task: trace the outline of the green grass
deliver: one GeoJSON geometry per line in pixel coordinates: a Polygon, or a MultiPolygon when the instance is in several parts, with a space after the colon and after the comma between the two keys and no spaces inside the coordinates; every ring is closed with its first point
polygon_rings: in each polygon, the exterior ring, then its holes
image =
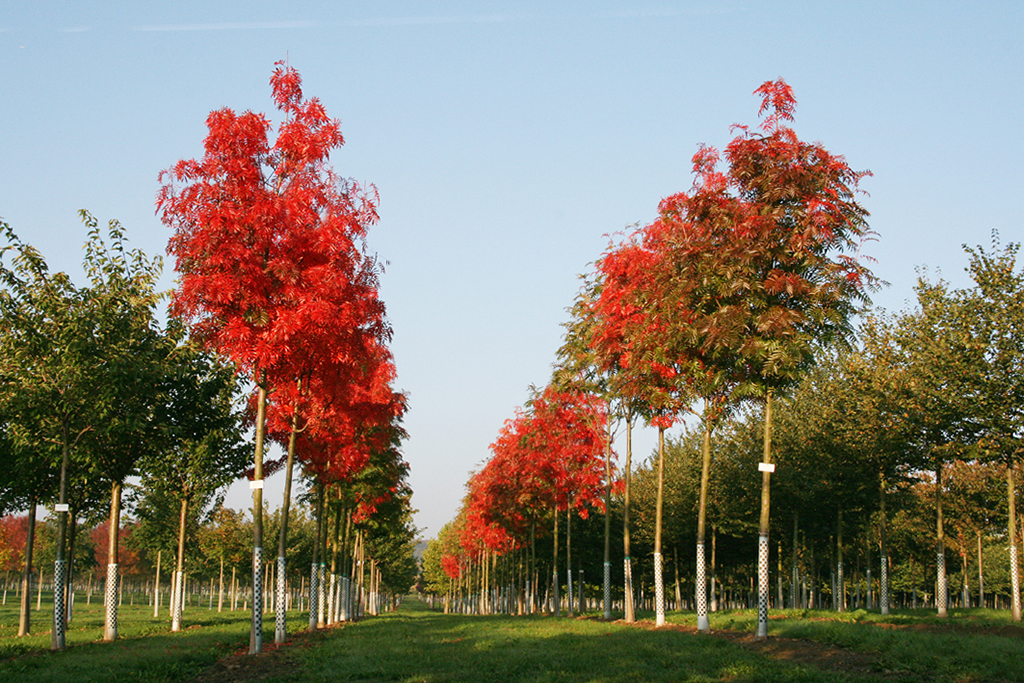
{"type": "MultiPolygon", "coordinates": [[[[939,619],[932,610],[896,610],[886,616],[862,610],[854,610],[840,614],[824,611],[784,610],[772,612],[769,628],[770,636],[806,640],[876,656],[882,671],[916,680],[955,681],[1024,681],[1024,627],[1013,622],[1007,612],[984,609],[951,610],[948,617],[939,619]]],[[[756,610],[743,610],[710,615],[712,629],[754,632],[756,625],[756,610]]],[[[696,624],[696,618],[689,615],[678,615],[669,621],[696,624]]]]}
{"type": "Polygon", "coordinates": [[[862,679],[835,673],[827,674],[814,668],[777,662],[722,639],[668,630],[657,631],[588,619],[556,619],[549,617],[456,616],[429,612],[410,600],[401,612],[343,628],[319,647],[299,653],[301,669],[274,681],[396,681],[405,683],[468,682],[550,683],[650,681],[657,682],[756,681],[854,681],[862,679]]]}
{"type": "MultiPolygon", "coordinates": [[[[339,627],[266,658],[266,671],[250,668],[236,676],[222,666],[214,680],[231,683],[255,672],[268,674],[266,681],[341,681],[417,683],[463,682],[564,683],[778,681],[782,682],[931,681],[962,683],[1024,680],[1024,629],[1002,612],[987,610],[955,611],[944,621],[925,611],[898,611],[886,617],[858,610],[839,615],[822,611],[773,611],[769,630],[774,639],[799,639],[862,654],[870,669],[831,671],[805,661],[776,658],[735,638],[710,637],[676,629],[654,630],[648,623],[640,627],[591,619],[446,615],[431,611],[415,599],[408,599],[400,612],[339,627]]],[[[246,650],[250,615],[243,611],[219,613],[198,605],[186,609],[183,632],[170,633],[167,609],[154,621],[151,606],[122,606],[120,637],[115,643],[101,643],[103,615],[101,604],[77,604],[65,652],[49,652],[50,611],[33,612],[35,635],[17,639],[17,604],[10,598],[0,609],[0,679],[29,683],[39,681],[189,681],[227,655],[246,650]]],[[[711,614],[711,626],[717,632],[753,633],[757,613],[741,610],[711,614]]],[[[693,627],[697,623],[693,613],[669,613],[669,622],[693,627]]],[[[288,620],[292,634],[305,627],[304,615],[294,612],[288,620]]],[[[265,643],[272,640],[273,617],[264,620],[265,643]]]]}
{"type": "MultiPolygon", "coordinates": [[[[35,600],[32,605],[32,635],[18,639],[18,603],[9,594],[7,604],[0,607],[0,681],[39,682],[139,681],[170,682],[190,679],[223,657],[237,650],[248,647],[250,614],[242,611],[218,613],[204,605],[187,607],[183,617],[183,631],[170,633],[170,616],[165,604],[158,619],[152,618],[152,606],[124,604],[119,611],[119,639],[111,643],[102,642],[104,615],[101,596],[94,595],[92,604],[87,606],[84,599],[76,600],[73,617],[66,634],[67,651],[51,652],[52,603],[48,604],[45,595],[41,611],[35,611],[35,600]]],[[[289,615],[289,631],[294,632],[306,626],[306,621],[296,612],[289,615]]],[[[264,618],[264,642],[273,641],[273,614],[264,618]]]]}

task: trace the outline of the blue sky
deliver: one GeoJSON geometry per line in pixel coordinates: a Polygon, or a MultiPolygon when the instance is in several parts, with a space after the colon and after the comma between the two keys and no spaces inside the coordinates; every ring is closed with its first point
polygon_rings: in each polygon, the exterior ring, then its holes
{"type": "MultiPolygon", "coordinates": [[[[123,223],[134,246],[163,253],[169,235],[153,212],[159,172],[179,159],[199,156],[208,112],[221,107],[272,113],[268,80],[275,61],[287,58],[303,76],[305,93],[321,99],[330,115],[340,119],[347,144],[331,158],[339,174],[378,186],[381,221],[370,234],[370,245],[388,264],[382,293],[392,321],[400,387],[410,393],[405,454],[412,467],[416,522],[431,536],[454,515],[469,472],[483,460],[502,423],[528,396],[528,386],[546,383],[580,273],[603,252],[609,234],[653,219],[659,199],[690,186],[690,158],[700,142],[724,147],[732,123],[756,123],[756,86],[782,75],[796,90],[796,133],[846,157],[853,168],[872,170],[863,201],[879,239],[864,249],[890,287],[874,297],[878,305],[896,311],[908,305],[919,266],[965,286],[963,243],[988,245],[994,228],[1005,242],[1024,240],[1024,133],[1024,2],[933,3],[913,2],[219,2],[127,3],[2,1],[0,13],[0,217],[45,254],[52,268],[79,274],[85,232],[75,214],[80,207],[123,223]]],[[[246,506],[248,487],[235,486],[228,503],[246,506]]],[[[649,433],[638,438],[640,453],[647,453],[655,441],[649,433]]],[[[276,506],[281,486],[271,478],[267,496],[276,506]]]]}

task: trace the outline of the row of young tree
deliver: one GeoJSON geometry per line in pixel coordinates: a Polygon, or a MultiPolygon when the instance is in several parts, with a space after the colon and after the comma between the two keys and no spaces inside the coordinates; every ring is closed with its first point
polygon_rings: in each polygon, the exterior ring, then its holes
{"type": "MultiPolygon", "coordinates": [[[[139,521],[156,529],[168,506],[176,508],[177,561],[175,595],[182,594],[188,519],[209,507],[218,490],[242,474],[248,478],[253,492],[251,557],[252,617],[250,652],[261,651],[264,571],[263,477],[283,467],[285,483],[274,569],[277,604],[283,604],[287,578],[288,525],[294,465],[300,463],[309,482],[317,523],[310,581],[311,595],[318,595],[327,553],[327,509],[358,539],[364,528],[393,524],[400,547],[411,539],[405,466],[400,453],[405,396],[392,388],[396,372],[388,345],[391,333],[378,292],[381,267],[366,247],[366,232],[376,221],[376,191],[335,176],[328,155],[343,144],[339,121],[330,119],[317,99],[304,99],[298,72],[278,62],[270,80],[274,102],[284,118],[271,142],[269,120],[261,114],[223,109],[210,113],[202,158],[179,161],[162,174],[156,212],[172,233],[168,248],[179,274],[165,326],[158,323],[160,259],[127,250],[119,224],[110,223],[110,247],[102,240],[95,219],[82,212],[90,231],[85,266],[91,286],[78,289],[65,274],[50,274],[41,255],[6,228],[10,258],[3,266],[2,316],[3,437],[15,466],[4,473],[3,500],[7,509],[28,509],[31,529],[37,504],[53,504],[58,521],[54,595],[66,595],[67,557],[72,557],[77,519],[94,508],[99,484],[110,490],[106,640],[116,638],[116,594],[122,488],[130,477],[139,476],[139,521]],[[264,461],[268,438],[284,446],[283,461],[264,461]],[[404,514],[374,515],[396,503],[404,514]],[[254,433],[255,454],[244,443],[249,429],[254,433]]],[[[64,648],[65,601],[56,599],[52,648],[64,648]]],[[[285,640],[284,611],[277,611],[276,641],[285,640]]],[[[180,604],[173,607],[172,629],[180,628],[180,604]]]]}
{"type": "MultiPolygon", "coordinates": [[[[725,170],[716,149],[704,146],[693,156],[694,187],[661,201],[657,219],[613,242],[581,287],[548,391],[571,392],[603,405],[601,414],[626,426],[625,464],[618,479],[611,474],[611,435],[597,419],[588,424],[593,441],[584,460],[592,471],[605,461],[605,501],[593,490],[577,499],[605,512],[604,615],[611,618],[611,526],[616,509],[622,521],[623,610],[628,621],[634,619],[632,524],[643,552],[649,552],[657,625],[664,624],[663,542],[672,541],[673,555],[694,568],[692,588],[700,631],[710,629],[707,542],[709,521],[714,537],[747,538],[757,529],[756,562],[736,560],[751,581],[748,597],[758,608],[757,636],[767,636],[771,533],[796,536],[789,556],[808,557],[808,547],[832,547],[838,579],[826,592],[843,593],[843,528],[874,539],[880,570],[879,607],[890,608],[888,519],[902,491],[921,490],[930,475],[936,495],[935,572],[940,614],[946,613],[942,491],[954,460],[962,474],[996,462],[1007,479],[1007,521],[1013,613],[1019,619],[1013,471],[1021,453],[1022,278],[1015,265],[1016,245],[990,253],[969,249],[974,288],[958,292],[923,278],[918,290],[920,309],[895,317],[869,313],[857,335],[857,315],[868,311],[869,294],[878,286],[859,251],[872,236],[856,194],[863,176],[818,143],[803,143],[788,126],[796,104],[791,89],[781,79],[761,85],[761,129],[734,126],[741,132],[725,149],[725,170]],[[639,492],[632,486],[630,430],[638,418],[659,429],[658,455],[638,473],[639,492]],[[687,434],[666,454],[664,431],[681,419],[687,422],[687,434]],[[771,482],[777,466],[782,502],[770,516],[771,482]],[[686,473],[690,487],[666,480],[666,470],[686,473]],[[678,547],[687,538],[696,552],[678,547]]],[[[460,517],[443,530],[428,558],[429,585],[444,592],[463,582],[464,566],[480,566],[482,553],[513,554],[530,544],[531,552],[519,555],[521,588],[537,580],[534,530],[553,526],[558,512],[569,509],[566,477],[543,477],[544,497],[531,493],[538,461],[560,463],[564,457],[557,441],[547,448],[544,428],[532,427],[511,434],[521,455],[513,466],[507,465],[508,424],[483,468],[471,478],[460,517]],[[504,486],[492,486],[493,472],[504,472],[504,486]]],[[[557,611],[557,578],[548,587],[557,611]]]]}
{"type": "MultiPolygon", "coordinates": [[[[417,569],[413,554],[414,530],[411,524],[407,490],[378,508],[372,517],[354,519],[337,500],[326,509],[329,530],[339,520],[339,535],[328,534],[324,570],[329,580],[323,583],[322,596],[309,596],[306,590],[317,540],[313,501],[308,494],[300,496],[301,505],[290,513],[287,555],[293,563],[286,578],[288,609],[305,608],[311,598],[325,605],[337,598],[328,588],[344,580],[353,599],[368,596],[368,575],[359,581],[360,556],[374,569],[374,591],[382,600],[403,595],[416,580],[417,569]]],[[[248,608],[252,592],[248,573],[254,525],[250,514],[215,504],[211,508],[190,510],[186,521],[183,565],[185,589],[183,601],[200,586],[217,610],[248,608]]],[[[168,580],[175,570],[179,536],[177,500],[164,501],[150,495],[136,502],[133,518],[121,520],[119,561],[120,592],[149,601],[157,618],[166,604],[169,618],[185,619],[181,613],[175,614],[174,582],[168,580]]],[[[87,515],[75,526],[74,557],[68,559],[68,619],[70,623],[76,600],[92,602],[94,593],[101,594],[106,576],[108,521],[89,527],[87,515]]],[[[0,517],[0,567],[4,596],[20,596],[29,527],[27,514],[0,517]]],[[[57,516],[49,515],[36,524],[33,547],[36,582],[29,596],[40,610],[44,590],[51,591],[53,575],[48,573],[56,554],[57,516]]],[[[265,531],[276,537],[282,523],[282,508],[264,510],[265,531]]],[[[336,620],[326,608],[317,617],[329,625],[336,620]]],[[[273,567],[269,567],[264,577],[273,577],[273,567]]]]}

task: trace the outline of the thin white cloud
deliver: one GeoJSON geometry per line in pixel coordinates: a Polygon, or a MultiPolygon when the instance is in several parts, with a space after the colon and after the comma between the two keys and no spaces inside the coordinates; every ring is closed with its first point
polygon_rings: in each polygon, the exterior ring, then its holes
{"type": "Polygon", "coordinates": [[[91,31],[91,27],[81,26],[83,27],[69,27],[58,29],[60,32],[67,33],[79,33],[91,31]]]}
{"type": "Polygon", "coordinates": [[[514,17],[507,15],[483,15],[481,16],[471,16],[405,17],[370,19],[350,21],[345,23],[355,26],[407,26],[480,23],[501,23],[511,21],[514,17]]]}
{"type": "Polygon", "coordinates": [[[316,22],[308,21],[275,21],[271,22],[237,22],[194,24],[178,24],[146,25],[134,27],[136,31],[166,32],[190,31],[254,30],[281,29],[295,29],[312,28],[317,26],[316,22]]]}
{"type": "Polygon", "coordinates": [[[693,7],[684,9],[666,8],[660,8],[607,12],[603,12],[598,15],[602,18],[611,19],[658,18],[699,15],[722,15],[734,13],[731,8],[720,6],[712,7],[693,7]]]}

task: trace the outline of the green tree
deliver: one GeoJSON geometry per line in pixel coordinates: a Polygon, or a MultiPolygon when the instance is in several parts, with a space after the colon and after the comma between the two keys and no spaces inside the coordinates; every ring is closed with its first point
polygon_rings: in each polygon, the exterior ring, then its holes
{"type": "Polygon", "coordinates": [[[242,416],[239,404],[237,379],[232,367],[217,360],[190,341],[180,338],[183,331],[175,327],[179,342],[166,360],[166,371],[161,384],[161,401],[157,408],[156,421],[161,426],[164,448],[151,454],[143,463],[142,491],[154,500],[173,498],[177,504],[177,557],[174,594],[179,599],[172,607],[172,631],[181,630],[181,602],[188,520],[192,510],[197,515],[216,502],[216,492],[242,475],[247,465],[247,451],[244,446],[242,416]]]}
{"type": "Polygon", "coordinates": [[[982,247],[964,248],[970,256],[969,272],[976,285],[961,297],[972,351],[979,356],[975,371],[967,376],[972,419],[979,449],[984,459],[1005,464],[1007,480],[1007,502],[1012,616],[1015,621],[1021,620],[1019,555],[1014,470],[1024,456],[1024,273],[1017,266],[1016,257],[1021,245],[1012,242],[1000,251],[997,235],[993,235],[993,252],[986,252],[982,247]]]}

